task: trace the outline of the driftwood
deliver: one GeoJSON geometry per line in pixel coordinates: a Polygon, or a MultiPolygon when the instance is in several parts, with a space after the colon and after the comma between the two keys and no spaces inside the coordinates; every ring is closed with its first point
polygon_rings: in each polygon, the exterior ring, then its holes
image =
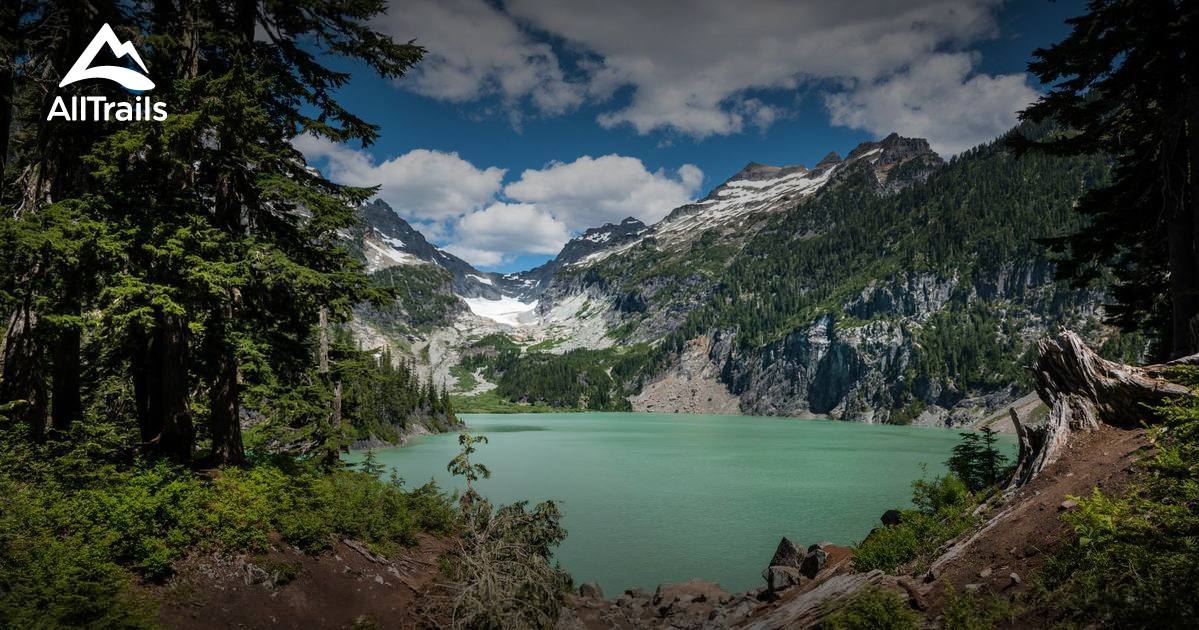
{"type": "Polygon", "coordinates": [[[745,625],[746,630],[775,630],[781,628],[790,628],[811,627],[830,612],[846,602],[864,588],[880,585],[888,581],[895,582],[878,569],[867,573],[856,573],[834,576],[814,589],[805,593],[754,619],[745,625]]]}
{"type": "Polygon", "coordinates": [[[1019,451],[1017,469],[1008,487],[1017,487],[1028,483],[1043,469],[1057,460],[1073,432],[1096,430],[1102,424],[1132,428],[1152,419],[1152,408],[1178,397],[1194,395],[1187,387],[1165,380],[1166,372],[1173,366],[1199,364],[1199,354],[1169,363],[1137,367],[1105,360],[1088,347],[1077,334],[1063,329],[1055,338],[1039,341],[1039,357],[1033,369],[1036,390],[1040,398],[1050,409],[1047,422],[1033,426],[1023,423],[1014,409],[1009,410],[1018,435],[1019,451]]]}

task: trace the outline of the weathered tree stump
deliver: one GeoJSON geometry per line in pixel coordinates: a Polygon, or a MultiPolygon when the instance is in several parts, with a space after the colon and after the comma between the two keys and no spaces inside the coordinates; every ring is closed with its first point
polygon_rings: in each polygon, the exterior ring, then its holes
{"type": "Polygon", "coordinates": [[[1172,366],[1199,363],[1199,354],[1165,364],[1136,367],[1105,360],[1088,347],[1076,333],[1062,329],[1055,338],[1040,340],[1038,360],[1033,368],[1035,387],[1040,398],[1050,409],[1047,421],[1034,427],[1022,422],[1014,410],[1009,410],[1017,432],[1019,443],[1018,463],[1009,487],[1017,487],[1028,483],[1043,469],[1057,460],[1073,432],[1096,430],[1101,423],[1122,427],[1134,427],[1152,419],[1152,409],[1173,398],[1194,395],[1188,388],[1164,379],[1166,372],[1172,366]]]}

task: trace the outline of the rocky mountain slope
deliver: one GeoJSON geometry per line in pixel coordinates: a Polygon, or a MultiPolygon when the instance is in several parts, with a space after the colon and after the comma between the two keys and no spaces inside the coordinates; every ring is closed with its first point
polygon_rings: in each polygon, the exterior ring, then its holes
{"type": "Polygon", "coordinates": [[[892,136],[859,145],[843,159],[832,153],[813,167],[750,164],[699,200],[678,208],[650,227],[633,218],[586,231],[568,243],[557,257],[534,270],[502,275],[483,273],[431,246],[378,201],[365,209],[367,246],[381,242],[445,271],[439,295],[464,298],[468,308],[456,308],[422,335],[436,337],[432,329],[454,330],[437,368],[463,392],[506,377],[513,402],[539,402],[539,394],[519,394],[520,372],[562,356],[560,371],[585,361],[601,366],[615,381],[604,397],[633,400],[635,409],[658,411],[717,411],[826,417],[873,422],[957,424],[978,420],[1028,391],[1025,376],[1017,367],[1032,341],[1060,323],[1097,333],[1101,293],[1055,283],[1052,266],[1034,240],[1073,229],[1079,220],[1068,210],[1082,190],[1107,176],[1103,159],[1016,158],[1000,142],[979,147],[946,163],[922,140],[892,136]],[[495,332],[508,336],[530,361],[507,360],[502,367],[475,360],[469,380],[454,365],[475,340],[495,332]]]}

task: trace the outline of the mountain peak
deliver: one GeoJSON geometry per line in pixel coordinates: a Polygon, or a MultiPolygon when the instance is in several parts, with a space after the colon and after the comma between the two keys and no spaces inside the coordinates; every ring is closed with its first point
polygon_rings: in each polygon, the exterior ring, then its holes
{"type": "Polygon", "coordinates": [[[816,164],[815,169],[819,169],[842,161],[842,159],[836,151],[831,151],[816,164]]]}
{"type": "Polygon", "coordinates": [[[773,166],[751,161],[744,167],[730,178],[728,181],[765,179],[776,176],[783,167],[773,166]]]}
{"type": "Polygon", "coordinates": [[[879,157],[875,161],[879,163],[893,163],[902,161],[922,155],[940,160],[939,156],[932,150],[927,140],[920,138],[910,138],[901,136],[897,133],[893,132],[881,140],[860,143],[849,155],[846,160],[860,159],[871,153],[880,153],[879,157]]]}

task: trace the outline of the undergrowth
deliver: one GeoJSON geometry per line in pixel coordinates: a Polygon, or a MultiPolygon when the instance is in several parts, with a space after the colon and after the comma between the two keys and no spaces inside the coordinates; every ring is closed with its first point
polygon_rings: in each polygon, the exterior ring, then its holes
{"type": "Polygon", "coordinates": [[[415,542],[418,531],[449,533],[456,517],[447,498],[431,484],[408,491],[398,480],[381,481],[365,473],[347,470],[321,471],[306,463],[287,459],[261,460],[243,468],[224,468],[210,477],[176,465],[132,459],[109,447],[124,440],[112,439],[115,428],[44,445],[33,445],[5,426],[0,453],[0,627],[23,628],[83,627],[106,628],[153,627],[152,607],[130,587],[139,580],[160,581],[171,576],[173,564],[191,552],[257,553],[268,550],[276,538],[311,552],[328,548],[337,538],[355,538],[384,555],[415,542]]]}
{"type": "MultiPolygon", "coordinates": [[[[1062,550],[1050,557],[1039,577],[1032,602],[1038,612],[1052,622],[1068,626],[1100,626],[1132,628],[1191,628],[1199,615],[1199,421],[1199,401],[1193,398],[1176,401],[1157,410],[1163,423],[1154,432],[1156,451],[1140,465],[1144,475],[1117,497],[1096,488],[1089,497],[1078,498],[1078,507],[1063,516],[1076,534],[1062,550]]],[[[1183,367],[1171,378],[1194,388],[1199,382],[1199,370],[1183,367]]]]}
{"type": "Polygon", "coordinates": [[[978,520],[972,514],[977,502],[964,483],[951,473],[931,479],[923,478],[913,482],[913,508],[901,511],[899,524],[874,529],[854,550],[853,569],[862,572],[878,569],[892,574],[902,566],[918,571],[926,565],[940,546],[963,532],[978,520]]]}

